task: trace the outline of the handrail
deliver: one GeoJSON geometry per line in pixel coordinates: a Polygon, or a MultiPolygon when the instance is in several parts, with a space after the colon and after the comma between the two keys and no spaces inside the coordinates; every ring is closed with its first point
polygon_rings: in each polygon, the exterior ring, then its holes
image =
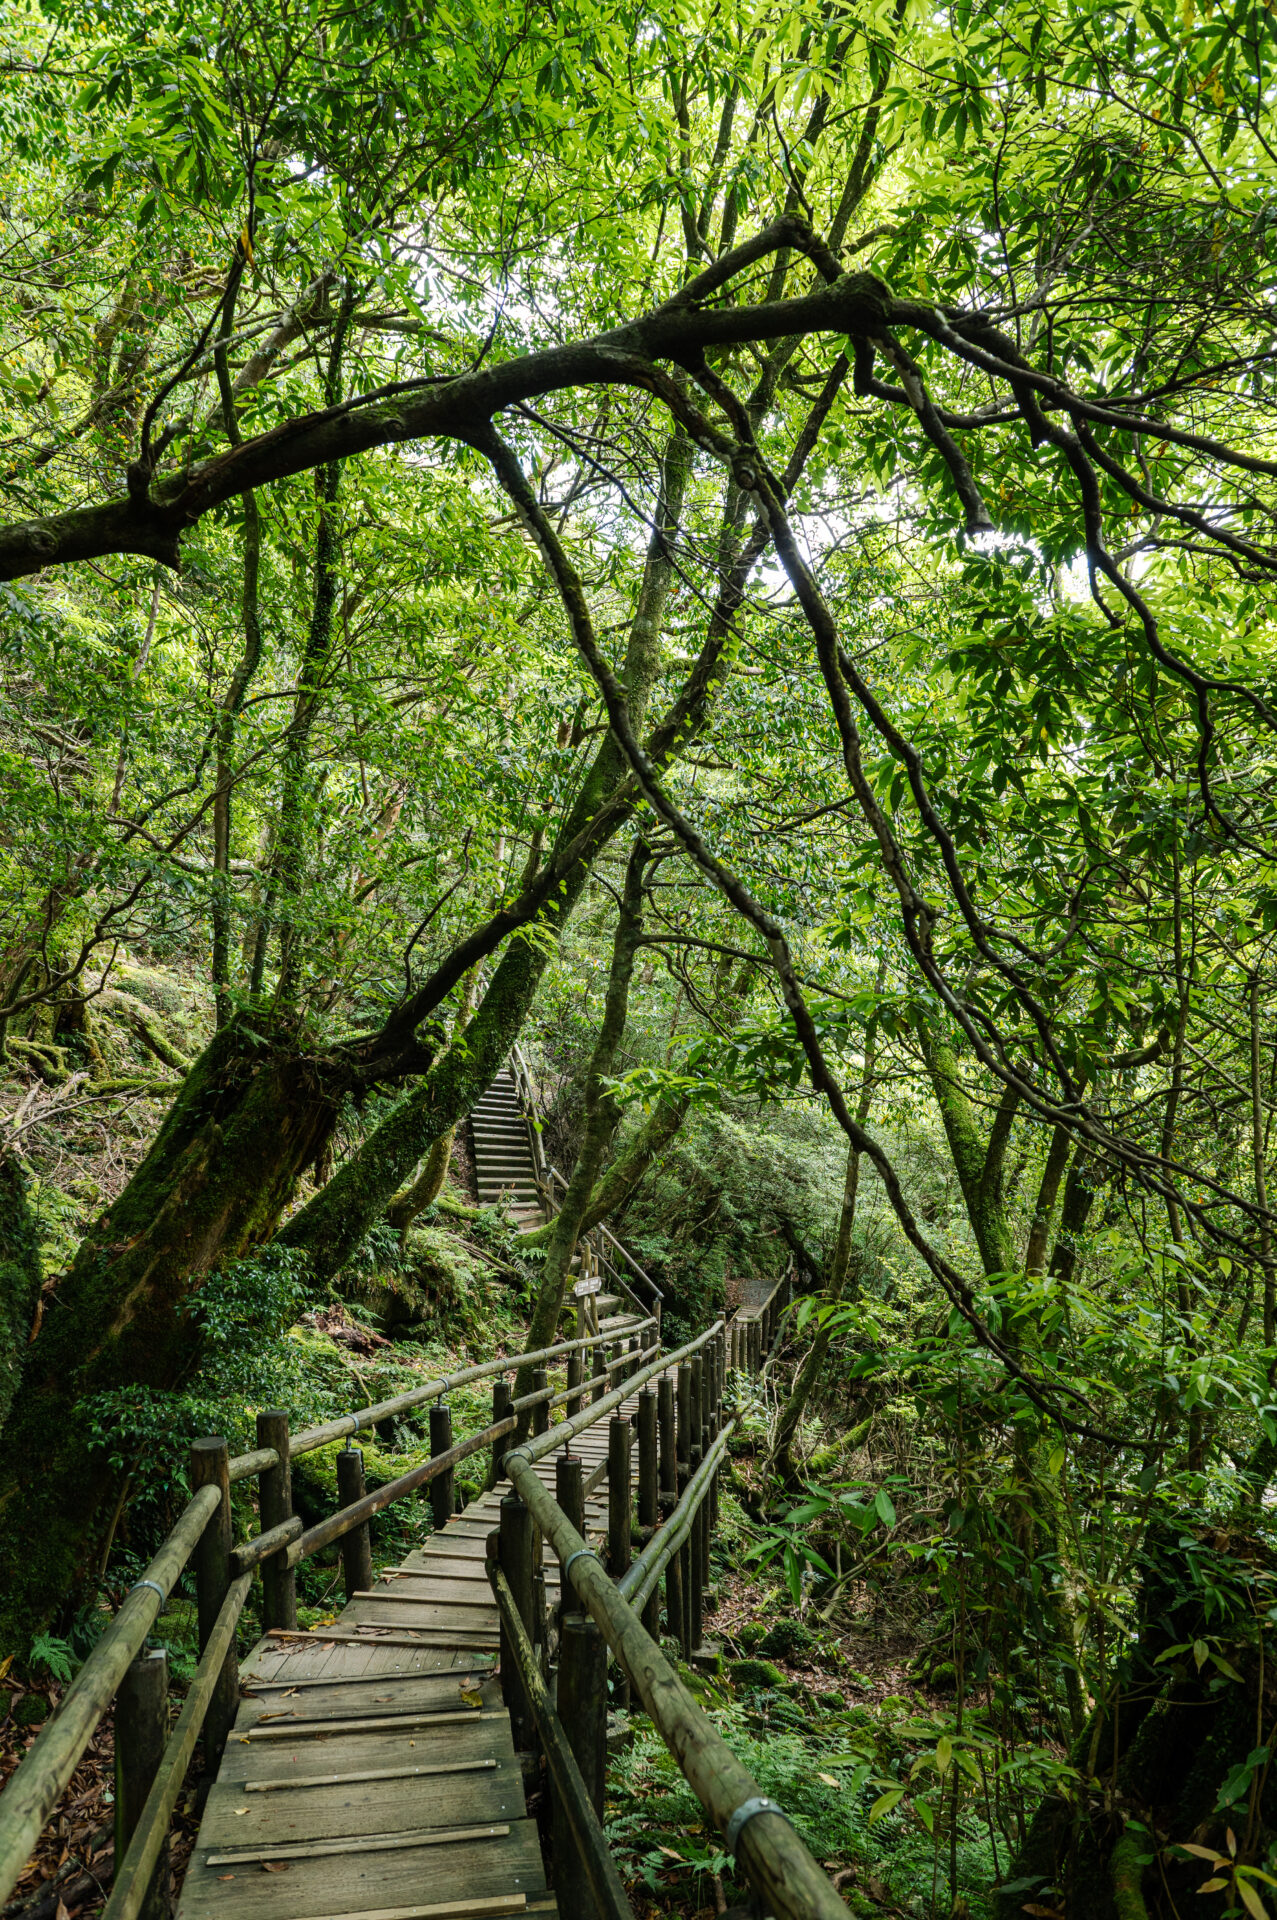
{"type": "MultiPolygon", "coordinates": [[[[543,1403],[552,1406],[576,1396],[588,1382],[562,1388],[547,1386],[510,1401],[510,1414],[456,1443],[452,1447],[331,1514],[303,1533],[300,1519],[286,1522],[233,1548],[230,1558],[235,1572],[250,1570],[277,1550],[286,1549],[285,1564],[290,1570],[329,1544],[341,1538],[407,1494],[436,1479],[518,1426],[518,1416],[543,1403]]],[[[606,1367],[592,1378],[603,1379],[611,1369],[606,1367]]],[[[562,1355],[569,1348],[562,1346],[548,1351],[562,1355]]],[[[573,1347],[599,1343],[595,1341],[572,1343],[573,1347]]]]}
{"type": "Polygon", "coordinates": [[[668,1562],[687,1538],[694,1518],[711,1486],[716,1472],[726,1451],[728,1441],[738,1423],[733,1417],[721,1429],[673,1510],[648,1542],[640,1555],[617,1583],[618,1590],[639,1612],[645,1606],[668,1562]]]}
{"type": "Polygon", "coordinates": [[[526,1632],[506,1576],[497,1563],[489,1561],[487,1570],[501,1618],[543,1745],[550,1775],[564,1808],[587,1878],[599,1920],[635,1920],[601,1825],[541,1671],[539,1660],[526,1632]]]}
{"type": "MultiPolygon", "coordinates": [[[[600,1221],[599,1226],[589,1231],[603,1233],[624,1256],[634,1270],[659,1301],[663,1301],[664,1295],[657,1285],[645,1272],[605,1225],[600,1221]]],[[[616,1276],[618,1283],[634,1305],[643,1311],[642,1303],[634,1295],[628,1283],[609,1265],[609,1270],[616,1276]]],[[[552,1180],[557,1180],[566,1192],[569,1182],[559,1169],[552,1164],[548,1164],[547,1170],[552,1180]]]]}
{"type": "Polygon", "coordinates": [[[505,1455],[505,1466],[512,1485],[559,1558],[565,1579],[596,1624],[699,1800],[771,1910],[782,1920],[846,1920],[846,1907],[782,1811],[770,1801],[700,1709],[655,1640],[645,1630],[636,1611],[617,1590],[600,1561],[543,1484],[524,1448],[505,1455]]]}
{"type": "Polygon", "coordinates": [[[101,1719],[220,1501],[218,1488],[206,1485],[196,1492],[140,1580],[133,1587],[64,1696],[58,1711],[46,1724],[9,1781],[0,1805],[0,1903],[7,1900],[101,1719]]]}
{"type": "MultiPolygon", "coordinates": [[[[512,1372],[611,1340],[611,1334],[596,1334],[553,1345],[528,1353],[503,1356],[436,1379],[419,1388],[304,1431],[290,1439],[290,1458],[311,1451],[336,1439],[349,1437],[387,1418],[480,1379],[504,1372],[512,1372]]],[[[256,1458],[250,1454],[230,1462],[232,1480],[241,1477],[236,1471],[243,1461],[256,1458]]],[[[655,1324],[650,1318],[643,1325],[655,1324]]]]}
{"type": "Polygon", "coordinates": [[[663,1291],[638,1263],[630,1252],[605,1223],[600,1221],[594,1230],[605,1236],[652,1291],[659,1300],[665,1299],[663,1291]]]}
{"type": "Polygon", "coordinates": [[[116,1871],[115,1883],[101,1920],[136,1920],[146,1896],[193,1751],[251,1585],[252,1573],[247,1571],[234,1580],[228,1590],[126,1852],[116,1871]]]}
{"type": "Polygon", "coordinates": [[[559,1447],[567,1445],[576,1435],[621,1405],[635,1389],[651,1378],[695,1354],[721,1331],[724,1322],[719,1320],[703,1333],[673,1352],[660,1355],[628,1377],[620,1387],[605,1395],[578,1414],[528,1441],[503,1456],[503,1467],[509,1472],[509,1462],[516,1458],[530,1466],[559,1447]]]}

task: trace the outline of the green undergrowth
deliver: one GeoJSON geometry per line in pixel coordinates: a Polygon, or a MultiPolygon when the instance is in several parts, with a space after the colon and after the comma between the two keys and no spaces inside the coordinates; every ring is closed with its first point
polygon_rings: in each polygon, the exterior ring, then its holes
{"type": "MultiPolygon", "coordinates": [[[[931,1913],[937,1885],[946,1886],[954,1746],[944,1723],[903,1698],[869,1707],[825,1704],[802,1689],[779,1690],[756,1672],[708,1681],[683,1671],[716,1729],[768,1796],[780,1803],[816,1859],[835,1877],[852,1913],[868,1916],[892,1909],[920,1918],[931,1913]]],[[[637,1904],[644,1915],[715,1909],[715,1889],[731,1903],[748,1899],[748,1889],[659,1735],[644,1715],[633,1716],[631,1741],[609,1772],[608,1836],[637,1904]]],[[[992,1920],[989,1890],[996,1880],[998,1862],[969,1772],[964,1769],[956,1848],[958,1883],[971,1920],[992,1920]]]]}
{"type": "MultiPolygon", "coordinates": [[[[308,1293],[297,1257],[277,1248],[239,1262],[206,1282],[198,1307],[203,1326],[201,1363],[181,1390],[167,1392],[136,1386],[100,1396],[87,1410],[93,1438],[130,1481],[97,1601],[75,1619],[59,1622],[56,1657],[74,1672],[133,1582],[138,1579],[189,1498],[188,1451],[194,1437],[223,1434],[232,1455],[254,1448],[257,1410],[285,1406],[294,1431],[418,1389],[430,1381],[522,1349],[527,1310],[515,1234],[495,1213],[469,1219],[431,1209],[411,1239],[404,1261],[421,1265],[423,1245],[465,1283],[458,1308],[390,1339],[370,1310],[333,1288],[318,1300],[308,1293]]],[[[369,1491],[405,1475],[430,1457],[429,1416],[434,1399],[357,1434],[369,1491]]],[[[422,1543],[433,1525],[428,1486],[403,1498],[370,1522],[374,1566],[393,1564],[422,1543]]],[[[197,1658],[193,1590],[189,1568],[156,1623],[152,1641],[169,1649],[172,1680],[179,1691],[190,1679],[197,1658]]],[[[299,1626],[322,1626],[345,1604],[338,1544],[304,1561],[297,1574],[299,1626]]],[[[343,1442],[335,1441],[293,1461],[294,1508],[309,1527],[338,1506],[336,1456],[343,1442]]],[[[456,1440],[481,1429],[491,1421],[493,1383],[490,1377],[456,1387],[446,1396],[456,1440]]],[[[383,1230],[361,1248],[357,1278],[394,1278],[400,1271],[399,1236],[383,1230]]],[[[239,1541],[258,1532],[255,1482],[245,1480],[232,1489],[233,1531],[239,1541]]],[[[490,1460],[486,1447],[457,1467],[456,1498],[463,1505],[482,1492],[490,1460]]],[[[260,1588],[253,1587],[237,1636],[245,1651],[261,1633],[260,1588]]]]}

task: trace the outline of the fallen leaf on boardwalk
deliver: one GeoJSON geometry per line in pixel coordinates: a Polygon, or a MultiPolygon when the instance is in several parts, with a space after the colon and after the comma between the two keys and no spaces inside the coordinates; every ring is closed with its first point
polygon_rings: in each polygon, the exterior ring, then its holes
{"type": "Polygon", "coordinates": [[[462,1688],[460,1692],[460,1699],[467,1707],[478,1708],[482,1706],[482,1695],[479,1690],[462,1688]]]}
{"type": "Polygon", "coordinates": [[[246,1815],[251,1810],[247,1807],[242,1807],[233,1810],[236,1816],[246,1815]]]}
{"type": "Polygon", "coordinates": [[[290,1871],[289,1864],[285,1862],[273,1861],[261,1861],[261,1867],[264,1872],[275,1873],[290,1871]]]}
{"type": "Polygon", "coordinates": [[[218,1876],[219,1881],[225,1882],[235,1880],[235,1874],[226,1874],[224,1875],[218,1876]]]}

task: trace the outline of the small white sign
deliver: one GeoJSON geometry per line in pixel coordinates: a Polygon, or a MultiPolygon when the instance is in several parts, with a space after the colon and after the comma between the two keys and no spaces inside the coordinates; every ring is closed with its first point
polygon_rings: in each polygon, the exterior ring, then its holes
{"type": "Polygon", "coordinates": [[[601,1276],[593,1276],[576,1281],[573,1290],[575,1295],[579,1297],[594,1294],[601,1291],[601,1276]]]}

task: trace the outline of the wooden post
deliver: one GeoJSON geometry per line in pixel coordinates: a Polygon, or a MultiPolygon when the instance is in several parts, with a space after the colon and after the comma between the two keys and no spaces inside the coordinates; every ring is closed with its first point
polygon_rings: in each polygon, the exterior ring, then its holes
{"type": "MultiPolygon", "coordinates": [[[[550,1422],[548,1402],[540,1402],[533,1410],[533,1435],[540,1435],[548,1431],[550,1422]]],[[[538,1367],[533,1370],[533,1390],[538,1392],[548,1388],[549,1382],[548,1368],[538,1367]]]]}
{"type": "MultiPolygon", "coordinates": [[[[591,1350],[592,1363],[597,1370],[592,1377],[591,1404],[595,1403],[603,1398],[608,1389],[610,1376],[607,1366],[606,1351],[600,1346],[591,1350]]],[[[597,1322],[595,1329],[597,1333],[597,1322]]]]}
{"type": "MultiPolygon", "coordinates": [[[[288,1412],[282,1408],[260,1411],[256,1419],[256,1435],[258,1448],[272,1448],[279,1456],[279,1464],[263,1473],[259,1481],[259,1514],[261,1531],[265,1532],[293,1516],[288,1412]]],[[[286,1549],[265,1560],[262,1569],[262,1623],[264,1632],[274,1629],[292,1631],[297,1629],[295,1572],[286,1565],[286,1549]]]]}
{"type": "MultiPolygon", "coordinates": [[[[165,1648],[140,1651],[127,1669],[116,1695],[114,1718],[115,1769],[115,1862],[122,1862],[142,1812],[168,1739],[168,1668],[165,1648]]],[[[161,1853],[139,1911],[139,1920],[162,1920],[171,1910],[168,1834],[161,1843],[161,1853]]]]}
{"type": "MultiPolygon", "coordinates": [[[[657,1384],[658,1418],[658,1470],[661,1517],[668,1517],[677,1499],[677,1442],[675,1412],[675,1383],[669,1374],[663,1374],[657,1384]]],[[[683,1612],[680,1555],[676,1552],[667,1563],[665,1575],[665,1632],[681,1640],[683,1612]]]]}
{"type": "Polygon", "coordinates": [[[659,1499],[667,1511],[676,1498],[677,1482],[677,1452],[674,1381],[667,1374],[660,1377],[657,1384],[659,1499]]]}
{"type": "MultiPolygon", "coordinates": [[[[347,1601],[352,1600],[357,1592],[365,1592],[371,1589],[373,1582],[369,1523],[365,1521],[342,1536],[341,1543],[344,1588],[347,1601]]],[[[348,1445],[337,1453],[336,1464],[339,1507],[344,1508],[363,1498],[366,1490],[362,1449],[348,1445]]]]}
{"type": "Polygon", "coordinates": [[[631,1447],[632,1431],[629,1417],[615,1415],[609,1420],[608,1441],[608,1572],[615,1582],[629,1569],[631,1560],[632,1502],[631,1447]]]}
{"type": "MultiPolygon", "coordinates": [[[[699,1402],[699,1440],[702,1460],[709,1448],[711,1437],[710,1407],[711,1363],[707,1349],[693,1357],[693,1390],[699,1402]]],[[[700,1577],[702,1594],[709,1582],[710,1550],[709,1510],[707,1500],[703,1500],[699,1512],[700,1577]]]]}
{"type": "MultiPolygon", "coordinates": [[[[210,1484],[219,1487],[222,1498],[204,1530],[194,1556],[197,1602],[198,1638],[201,1655],[211,1635],[230,1583],[229,1556],[232,1540],[228,1447],[224,1437],[198,1439],[193,1443],[190,1456],[190,1472],[193,1491],[210,1484]]],[[[233,1637],[211,1694],[204,1724],[204,1752],[206,1771],[215,1775],[238,1707],[238,1665],[233,1637]]]]}
{"type": "MultiPolygon", "coordinates": [[[[631,1562],[633,1501],[631,1459],[632,1427],[628,1417],[615,1415],[609,1420],[608,1443],[608,1571],[614,1582],[628,1570],[631,1562]]],[[[614,1699],[620,1708],[628,1707],[630,1691],[628,1678],[618,1671],[613,1682],[614,1699]]]]}
{"type": "MultiPolygon", "coordinates": [[[[555,1468],[556,1502],[577,1532],[585,1538],[584,1491],[584,1465],[580,1455],[561,1454],[556,1457],[555,1468]]],[[[567,1593],[566,1587],[563,1594],[566,1601],[567,1593]]]]}
{"type": "MultiPolygon", "coordinates": [[[[688,1609],[690,1652],[695,1655],[703,1643],[704,1560],[706,1511],[703,1499],[693,1519],[690,1531],[688,1559],[688,1609]]],[[[694,1475],[701,1465],[702,1449],[694,1446],[691,1453],[690,1472],[694,1475]]]]}
{"type": "Polygon", "coordinates": [[[578,1349],[569,1354],[568,1358],[566,1383],[570,1396],[566,1402],[564,1411],[565,1417],[570,1419],[582,1410],[583,1397],[579,1390],[583,1377],[583,1351],[578,1349]]]}
{"type": "MultiPolygon", "coordinates": [[[[557,1455],[555,1463],[555,1498],[558,1505],[578,1534],[585,1538],[584,1463],[580,1456],[565,1453],[557,1455]]],[[[563,1621],[567,1613],[579,1608],[579,1603],[560,1566],[559,1624],[561,1634],[563,1621]]]]}
{"type": "MultiPolygon", "coordinates": [[[[493,1386],[492,1399],[492,1424],[496,1424],[508,1417],[511,1410],[512,1395],[509,1383],[504,1378],[498,1377],[493,1386]]],[[[511,1441],[512,1435],[506,1434],[497,1437],[493,1442],[491,1478],[494,1487],[503,1478],[501,1463],[503,1456],[511,1441]]]]}
{"type": "MultiPolygon", "coordinates": [[[[677,1430],[677,1489],[680,1497],[689,1480],[692,1449],[692,1370],[690,1364],[685,1361],[679,1364],[677,1382],[678,1413],[677,1430]]],[[[678,1583],[681,1596],[682,1612],[678,1631],[685,1658],[692,1649],[690,1603],[690,1579],[691,1543],[689,1538],[676,1552],[680,1565],[678,1583]]]]}
{"type": "MultiPolygon", "coordinates": [[[[639,1460],[638,1483],[638,1519],[641,1528],[656,1529],[659,1519],[657,1397],[650,1387],[643,1388],[638,1397],[638,1416],[637,1423],[639,1460]]],[[[659,1593],[654,1589],[642,1615],[644,1627],[654,1639],[659,1639],[659,1593]]]]}
{"type": "MultiPolygon", "coordinates": [[[[498,1538],[498,1561],[507,1578],[528,1638],[536,1644],[534,1629],[535,1612],[534,1589],[536,1530],[531,1514],[519,1496],[511,1490],[501,1499],[498,1538]]],[[[504,1629],[501,1634],[500,1673],[503,1699],[509,1711],[515,1751],[535,1751],[536,1740],[534,1721],[504,1629]]]]}
{"type": "MultiPolygon", "coordinates": [[[[573,1610],[564,1614],[561,1631],[556,1694],[557,1711],[592,1805],[601,1819],[603,1814],[606,1764],[606,1684],[607,1648],[597,1624],[582,1612],[573,1610]]],[[[566,1919],[594,1920],[598,1910],[559,1795],[553,1797],[554,1891],[559,1913],[566,1919]]]]}
{"type": "MultiPolygon", "coordinates": [[[[451,1466],[430,1483],[430,1495],[433,1528],[437,1530],[446,1526],[454,1511],[455,1499],[455,1471],[451,1466]]],[[[453,1444],[452,1412],[447,1405],[439,1404],[431,1407],[429,1414],[429,1434],[431,1455],[436,1456],[448,1452],[453,1444]]]]}

